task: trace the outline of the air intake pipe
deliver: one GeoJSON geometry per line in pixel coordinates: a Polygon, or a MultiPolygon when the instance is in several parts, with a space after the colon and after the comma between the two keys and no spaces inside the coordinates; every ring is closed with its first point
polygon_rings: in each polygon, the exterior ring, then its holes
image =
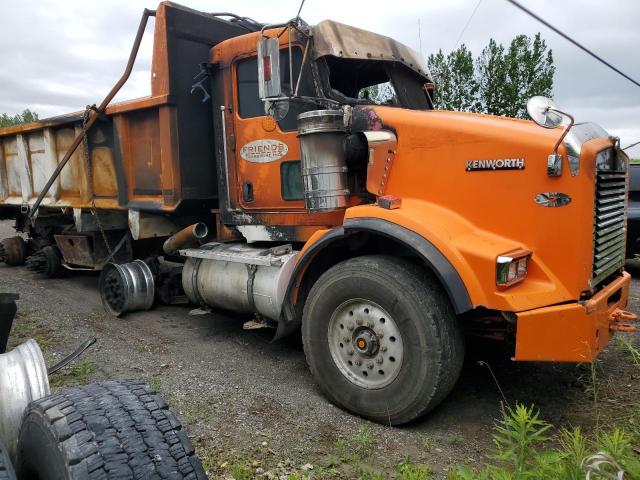
{"type": "Polygon", "coordinates": [[[166,240],[163,246],[163,250],[166,255],[173,255],[180,249],[195,246],[198,244],[198,240],[204,239],[208,234],[208,227],[203,222],[198,222],[178,232],[166,240]]]}

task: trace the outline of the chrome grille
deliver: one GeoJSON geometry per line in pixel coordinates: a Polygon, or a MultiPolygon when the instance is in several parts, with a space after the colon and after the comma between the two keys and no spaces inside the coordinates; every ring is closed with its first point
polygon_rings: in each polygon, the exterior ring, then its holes
{"type": "Polygon", "coordinates": [[[613,273],[623,267],[625,259],[626,205],[626,173],[607,170],[598,169],[596,179],[596,190],[594,224],[594,238],[592,279],[590,283],[591,287],[595,287],[613,273]]]}

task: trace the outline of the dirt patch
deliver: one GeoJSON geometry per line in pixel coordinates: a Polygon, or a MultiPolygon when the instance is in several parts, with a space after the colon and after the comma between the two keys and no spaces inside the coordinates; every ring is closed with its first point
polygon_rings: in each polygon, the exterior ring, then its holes
{"type": "MultiPolygon", "coordinates": [[[[222,476],[232,474],[232,468],[296,470],[309,463],[324,476],[352,477],[361,467],[389,471],[408,455],[414,462],[428,465],[436,478],[443,477],[451,465],[462,463],[478,465],[491,446],[491,430],[503,399],[487,368],[477,363],[480,359],[491,366],[509,403],[519,402],[539,406],[545,419],[557,426],[581,426],[587,433],[598,424],[605,426],[625,422],[640,393],[639,369],[631,362],[628,354],[613,345],[599,359],[597,370],[598,405],[590,392],[591,368],[568,364],[514,363],[495,345],[472,345],[461,378],[451,396],[426,418],[403,428],[384,427],[353,416],[331,405],[318,391],[308,370],[299,340],[270,343],[271,332],[241,330],[244,318],[223,315],[189,316],[186,307],[162,307],[116,319],[102,312],[95,275],[85,274],[47,281],[23,268],[4,267],[0,265],[0,292],[20,292],[19,309],[12,345],[30,336],[40,341],[49,365],[93,335],[99,339],[76,366],[80,370],[66,370],[62,381],[53,381],[54,389],[87,380],[141,378],[159,390],[185,422],[192,438],[210,473],[222,476]]],[[[633,280],[630,310],[640,311],[640,281],[633,280]]],[[[0,238],[10,234],[6,222],[0,226],[0,238]]],[[[637,344],[638,335],[629,336],[637,344]]]]}

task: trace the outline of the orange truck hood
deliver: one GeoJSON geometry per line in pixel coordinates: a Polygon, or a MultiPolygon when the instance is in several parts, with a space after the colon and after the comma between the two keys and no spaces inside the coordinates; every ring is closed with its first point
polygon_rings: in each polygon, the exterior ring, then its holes
{"type": "MultiPolygon", "coordinates": [[[[427,238],[450,258],[468,286],[474,305],[518,311],[580,299],[581,293],[590,290],[589,281],[592,274],[595,155],[599,150],[612,146],[608,138],[593,139],[582,146],[579,175],[571,176],[562,145],[563,171],[560,177],[547,176],[547,158],[561,133],[561,128],[546,130],[529,121],[484,115],[443,111],[413,111],[389,107],[374,107],[383,129],[395,130],[398,140],[396,156],[388,179],[386,193],[402,197],[403,205],[396,211],[387,211],[391,221],[404,222],[427,238]],[[507,289],[495,288],[495,261],[497,256],[521,247],[534,253],[526,281],[507,289]],[[468,162],[476,160],[523,160],[524,168],[509,170],[468,170],[468,162]],[[537,194],[561,192],[571,197],[570,204],[560,207],[545,207],[535,202],[537,194]]],[[[354,207],[347,213],[347,217],[373,215],[370,207],[354,207]]]]}

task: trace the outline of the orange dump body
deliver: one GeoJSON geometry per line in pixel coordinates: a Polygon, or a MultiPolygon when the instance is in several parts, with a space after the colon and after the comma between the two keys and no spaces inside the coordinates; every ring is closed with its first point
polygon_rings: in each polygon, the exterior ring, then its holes
{"type": "MultiPolygon", "coordinates": [[[[203,93],[198,90],[191,95],[191,87],[200,69],[199,63],[206,61],[210,48],[220,41],[247,32],[241,26],[167,2],[160,4],[156,12],[150,97],[109,105],[104,117],[89,131],[87,153],[82,143],[53,185],[43,202],[43,208],[59,207],[89,208],[94,197],[98,209],[138,209],[150,211],[171,212],[186,202],[211,201],[217,198],[217,173],[214,155],[213,127],[210,103],[202,103],[203,93]]],[[[76,113],[24,125],[0,129],[0,207],[18,207],[33,203],[58,164],[81,129],[83,113],[76,113]]]]}

